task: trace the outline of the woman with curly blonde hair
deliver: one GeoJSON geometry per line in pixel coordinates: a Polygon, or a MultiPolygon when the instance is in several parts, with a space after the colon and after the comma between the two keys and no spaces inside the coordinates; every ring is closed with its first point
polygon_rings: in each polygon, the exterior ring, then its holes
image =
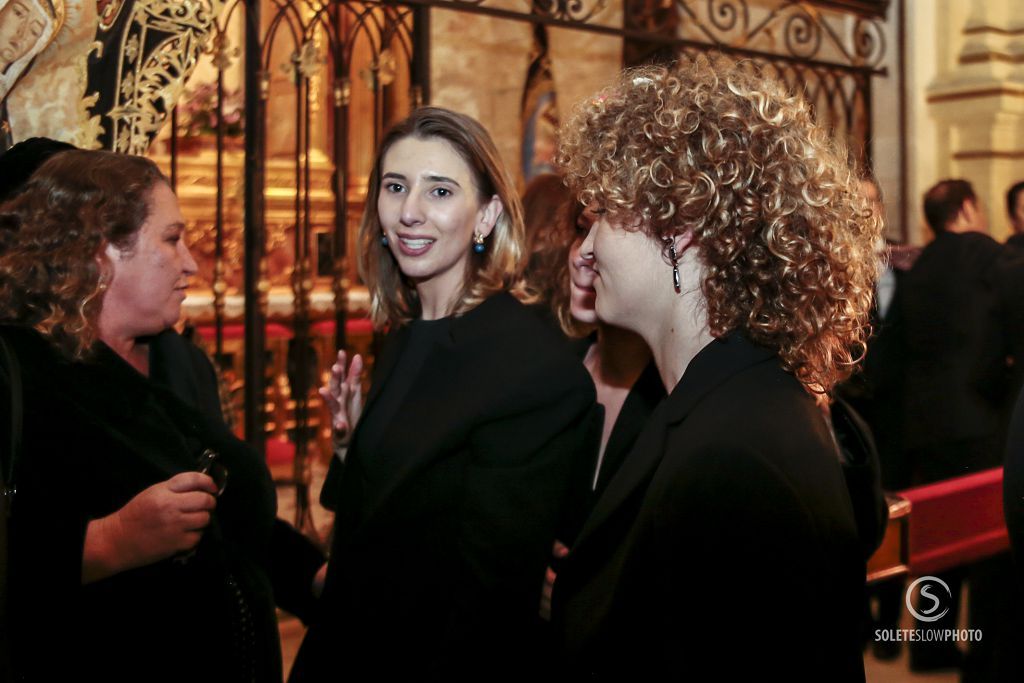
{"type": "Polygon", "coordinates": [[[429,106],[416,111],[385,135],[369,180],[369,193],[361,230],[361,272],[370,291],[375,322],[391,327],[376,364],[365,410],[361,410],[360,358],[347,368],[343,353],[323,394],[332,410],[336,434],[350,439],[344,461],[334,458],[320,499],[337,511],[332,550],[319,614],[310,627],[291,674],[291,681],[379,680],[524,680],[534,673],[531,663],[540,626],[537,612],[547,560],[594,398],[590,379],[559,336],[525,306],[521,275],[525,252],[522,211],[509,174],[485,128],[468,116],[429,106]]]}
{"type": "Polygon", "coordinates": [[[591,259],[598,318],[636,332],[648,343],[669,397],[656,411],[588,519],[555,584],[554,608],[573,675],[612,680],[634,679],[755,680],[821,681],[864,680],[858,636],[865,568],[837,450],[815,401],[851,372],[864,344],[876,266],[872,248],[881,228],[862,199],[845,155],[812,120],[808,106],[750,66],[700,58],[671,67],[650,67],[626,72],[617,84],[581,107],[563,131],[560,159],[571,187],[598,217],[580,250],[591,259]]]}

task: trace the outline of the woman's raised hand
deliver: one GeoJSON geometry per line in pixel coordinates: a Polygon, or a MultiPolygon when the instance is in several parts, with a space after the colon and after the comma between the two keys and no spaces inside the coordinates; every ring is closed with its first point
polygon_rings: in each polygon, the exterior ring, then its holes
{"type": "Polygon", "coordinates": [[[336,363],[331,368],[331,374],[328,386],[320,388],[319,393],[326,403],[331,413],[335,439],[340,443],[346,443],[359,420],[361,414],[363,401],[362,384],[363,358],[358,354],[354,355],[346,370],[347,354],[342,350],[338,352],[336,363]]]}
{"type": "Polygon", "coordinates": [[[82,583],[88,583],[134,568],[151,564],[192,549],[197,545],[216,505],[217,486],[208,475],[197,472],[185,472],[144,489],[120,509],[106,517],[91,521],[88,525],[83,556],[82,583]]]}

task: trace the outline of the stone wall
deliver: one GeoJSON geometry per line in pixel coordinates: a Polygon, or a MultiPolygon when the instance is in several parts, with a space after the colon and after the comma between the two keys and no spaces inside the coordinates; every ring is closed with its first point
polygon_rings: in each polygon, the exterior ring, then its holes
{"type": "MultiPolygon", "coordinates": [[[[515,169],[520,168],[522,130],[521,105],[533,41],[530,23],[443,9],[432,9],[430,22],[431,58],[431,104],[456,110],[477,118],[491,133],[506,164],[515,169]]],[[[557,93],[560,120],[566,120],[575,102],[590,95],[611,80],[621,67],[622,39],[585,31],[551,28],[549,32],[549,51],[557,93]]],[[[599,23],[614,25],[621,24],[621,0],[615,0],[601,13],[599,23]]],[[[506,0],[487,6],[521,10],[523,0],[506,0]]]]}
{"type": "MultiPolygon", "coordinates": [[[[914,59],[907,66],[912,85],[908,92],[913,134],[911,181],[917,205],[923,192],[933,183],[946,177],[962,177],[971,181],[988,214],[991,235],[1000,241],[1010,232],[1005,209],[1005,191],[1013,183],[1024,178],[1024,4],[1016,0],[972,0],[968,3],[951,0],[938,0],[933,3],[908,3],[908,48],[914,59]]],[[[918,237],[925,240],[931,235],[921,227],[918,237]]]]}

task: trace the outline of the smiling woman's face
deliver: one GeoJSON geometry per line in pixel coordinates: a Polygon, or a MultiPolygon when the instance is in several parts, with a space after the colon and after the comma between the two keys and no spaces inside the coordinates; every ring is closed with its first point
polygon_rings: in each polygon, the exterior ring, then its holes
{"type": "Polygon", "coordinates": [[[381,164],[381,188],[377,200],[379,220],[401,272],[414,283],[422,296],[437,297],[437,301],[450,302],[463,286],[471,253],[474,232],[489,235],[500,212],[500,202],[494,198],[482,202],[470,167],[451,145],[438,138],[406,137],[393,144],[384,155],[381,164]]]}

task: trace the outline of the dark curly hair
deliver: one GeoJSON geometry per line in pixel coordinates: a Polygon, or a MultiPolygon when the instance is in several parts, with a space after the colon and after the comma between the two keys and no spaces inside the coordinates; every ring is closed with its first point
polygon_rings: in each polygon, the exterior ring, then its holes
{"type": "Polygon", "coordinates": [[[131,249],[148,214],[151,188],[167,179],[152,161],[144,158],[99,151],[71,150],[58,153],[43,164],[14,198],[0,205],[0,322],[31,326],[49,339],[67,358],[82,358],[89,352],[98,336],[97,324],[109,269],[104,247],[111,245],[124,250],[131,249]]]}
{"type": "Polygon", "coordinates": [[[846,153],[813,120],[808,105],[749,63],[734,63],[722,57],[700,57],[671,66],[646,67],[624,72],[617,84],[580,106],[562,131],[559,158],[569,184],[585,205],[594,204],[623,217],[657,240],[692,229],[704,268],[702,285],[711,333],[717,337],[741,328],[755,342],[776,350],[786,367],[813,392],[826,392],[851,373],[865,346],[877,264],[873,248],[882,226],[866,205],[846,153]]]}
{"type": "Polygon", "coordinates": [[[568,252],[575,235],[574,227],[577,204],[559,174],[541,174],[530,181],[522,197],[528,259],[524,275],[531,292],[537,296],[539,302],[548,304],[557,315],[562,304],[567,304],[568,295],[567,282],[568,273],[566,268],[568,252]]]}

